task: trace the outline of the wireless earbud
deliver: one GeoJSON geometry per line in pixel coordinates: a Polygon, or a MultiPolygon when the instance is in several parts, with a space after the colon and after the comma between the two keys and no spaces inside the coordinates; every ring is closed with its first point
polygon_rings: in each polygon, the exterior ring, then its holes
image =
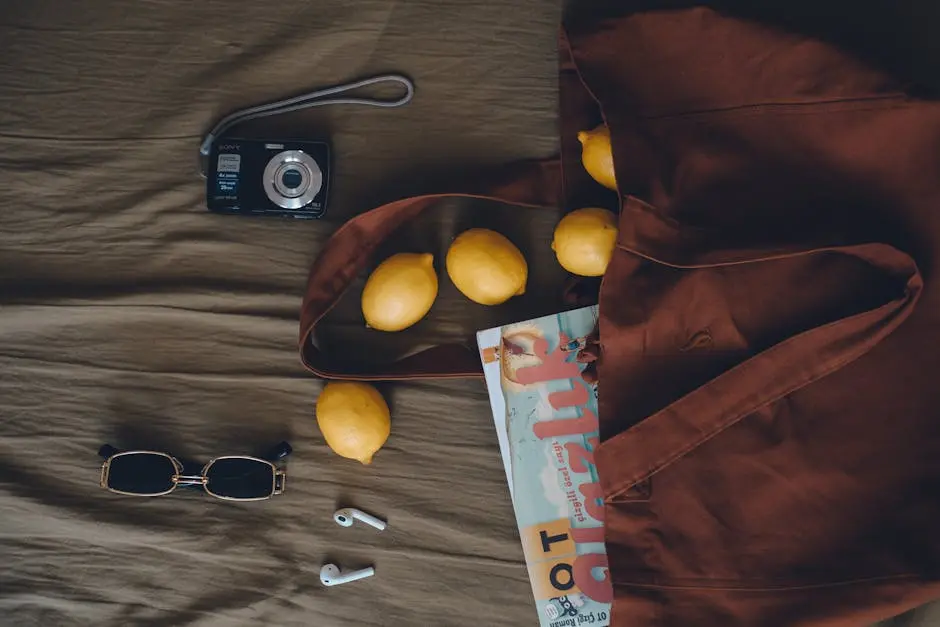
{"type": "Polygon", "coordinates": [[[339,585],[373,576],[375,572],[373,567],[369,567],[364,569],[344,573],[340,571],[339,567],[331,563],[327,563],[322,566],[320,573],[320,580],[326,586],[334,586],[339,585]]]}
{"type": "Polygon", "coordinates": [[[386,523],[379,519],[358,509],[352,508],[344,508],[334,512],[334,519],[337,524],[344,527],[351,527],[356,519],[363,522],[381,531],[386,528],[386,523]]]}

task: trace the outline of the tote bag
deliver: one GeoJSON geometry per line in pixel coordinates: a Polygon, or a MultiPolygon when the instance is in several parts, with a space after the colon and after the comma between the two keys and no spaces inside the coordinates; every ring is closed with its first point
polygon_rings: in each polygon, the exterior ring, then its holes
{"type": "Polygon", "coordinates": [[[612,626],[864,626],[940,596],[940,535],[940,297],[926,285],[940,249],[940,107],[908,96],[900,84],[829,45],[702,9],[631,12],[621,3],[581,3],[567,17],[559,42],[560,157],[521,164],[442,192],[398,200],[354,217],[334,234],[312,267],[301,316],[300,352],[305,367],[320,377],[367,380],[480,376],[477,350],[459,344],[434,346],[393,363],[351,366],[318,349],[313,338],[318,323],[368,263],[376,246],[447,196],[486,198],[516,210],[603,204],[620,212],[618,245],[600,287],[597,359],[601,443],[594,452],[603,493],[610,580],[614,590],[612,626]],[[619,191],[608,195],[584,175],[575,133],[602,121],[610,128],[619,191]]]}

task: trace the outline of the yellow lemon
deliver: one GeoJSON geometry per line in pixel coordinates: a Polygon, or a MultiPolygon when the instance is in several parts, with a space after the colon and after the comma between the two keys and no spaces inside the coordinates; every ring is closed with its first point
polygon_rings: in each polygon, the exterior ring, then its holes
{"type": "Polygon", "coordinates": [[[370,464],[374,455],[385,443],[390,433],[390,414],[388,406],[379,392],[372,385],[356,382],[330,382],[323,388],[316,405],[316,416],[319,427],[329,447],[340,456],[358,461],[364,464],[370,464]]]}
{"type": "Polygon", "coordinates": [[[488,229],[475,228],[462,233],[453,241],[446,255],[446,269],[452,281],[461,293],[474,302],[485,305],[496,305],[504,302],[510,298],[524,293],[527,280],[527,263],[519,249],[503,235],[488,229]]]}
{"type": "Polygon", "coordinates": [[[616,217],[612,212],[599,208],[582,208],[565,215],[555,228],[552,247],[560,264],[569,272],[582,276],[599,276],[603,275],[612,256],[618,233],[616,217]]]}
{"type": "Polygon", "coordinates": [[[381,331],[399,331],[411,326],[425,316],[430,309],[438,293],[438,280],[433,265],[433,255],[427,254],[400,253],[390,257],[381,263],[372,273],[367,280],[362,293],[361,306],[364,317],[368,326],[381,331]]]}
{"type": "Polygon", "coordinates": [[[585,169],[592,178],[603,186],[616,191],[617,187],[612,153],[610,133],[607,125],[601,125],[591,131],[582,131],[578,133],[578,139],[582,146],[582,163],[585,169]]]}

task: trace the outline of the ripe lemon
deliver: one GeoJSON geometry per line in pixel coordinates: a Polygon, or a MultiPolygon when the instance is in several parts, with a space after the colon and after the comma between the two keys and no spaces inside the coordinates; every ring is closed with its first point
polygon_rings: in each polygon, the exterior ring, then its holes
{"type": "Polygon", "coordinates": [[[374,454],[385,444],[390,432],[390,414],[388,406],[379,392],[372,385],[356,382],[331,382],[326,385],[319,396],[316,406],[316,416],[319,427],[329,447],[340,456],[356,460],[364,464],[370,464],[374,454]]]}
{"type": "Polygon", "coordinates": [[[512,297],[524,293],[527,280],[527,263],[519,249],[503,235],[488,229],[474,228],[461,233],[452,243],[446,255],[446,269],[452,281],[461,293],[474,302],[485,305],[499,305],[512,297]]]}
{"type": "Polygon", "coordinates": [[[399,253],[390,257],[381,263],[372,273],[367,280],[361,296],[361,308],[368,327],[383,331],[400,331],[414,324],[424,317],[430,309],[438,293],[438,280],[433,265],[433,255],[427,254],[399,253]]]}
{"type": "Polygon", "coordinates": [[[603,275],[610,260],[614,249],[618,233],[616,216],[608,210],[597,208],[582,208],[565,215],[555,228],[552,247],[560,264],[569,272],[582,276],[599,276],[603,275]]]}
{"type": "Polygon", "coordinates": [[[612,153],[610,133],[608,127],[603,124],[590,131],[582,131],[578,133],[578,139],[582,146],[582,163],[585,169],[592,178],[603,186],[616,191],[617,187],[612,153]]]}

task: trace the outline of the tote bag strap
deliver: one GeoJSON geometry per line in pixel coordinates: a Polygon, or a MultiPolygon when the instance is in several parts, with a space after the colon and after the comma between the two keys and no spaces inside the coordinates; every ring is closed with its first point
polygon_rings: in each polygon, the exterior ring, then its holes
{"type": "MultiPolygon", "coordinates": [[[[622,3],[597,3],[568,17],[565,45],[610,128],[617,179],[624,196],[618,254],[694,273],[707,268],[757,267],[816,260],[821,256],[847,257],[879,275],[897,290],[879,293],[879,301],[837,319],[796,333],[730,369],[600,444],[594,453],[604,494],[612,501],[760,409],[848,365],[880,343],[912,315],[925,284],[912,256],[882,241],[877,223],[886,208],[912,206],[936,195],[934,146],[940,129],[940,111],[935,104],[909,99],[896,80],[823,42],[761,26],[702,7],[679,11],[638,11],[622,3]],[[891,137],[884,145],[865,149],[878,137],[891,137]],[[762,63],[741,62],[758,57],[762,63]]],[[[597,365],[601,391],[624,375],[604,369],[604,316],[618,314],[614,291],[630,288],[629,276],[612,276],[613,261],[600,294],[602,356],[597,365]]]]}
{"type": "Polygon", "coordinates": [[[594,182],[580,164],[581,148],[577,138],[579,131],[593,128],[602,121],[594,99],[585,87],[571,56],[564,29],[559,30],[558,100],[559,156],[548,159],[519,162],[446,191],[408,198],[389,203],[353,218],[333,235],[314,263],[309,277],[301,314],[300,351],[302,362],[308,370],[321,377],[361,380],[388,380],[414,378],[449,378],[482,376],[482,364],[476,349],[460,344],[437,345],[394,362],[366,367],[344,363],[335,355],[328,355],[316,346],[316,326],[336,303],[355,278],[368,264],[377,246],[394,232],[443,199],[462,197],[493,201],[525,208],[562,208],[596,206],[616,206],[619,196],[594,182]]]}
{"type": "Polygon", "coordinates": [[[847,245],[751,250],[718,250],[693,230],[663,220],[653,208],[638,199],[628,197],[624,204],[624,223],[634,226],[622,233],[620,249],[659,264],[690,270],[772,262],[800,256],[831,254],[850,256],[878,270],[899,286],[895,296],[874,307],[799,333],[752,357],[599,446],[595,456],[600,467],[618,467],[618,472],[601,474],[601,483],[608,498],[613,500],[759,409],[843,367],[868,352],[899,326],[912,312],[923,290],[923,280],[913,257],[885,243],[863,243],[847,245]]]}
{"type": "Polygon", "coordinates": [[[561,163],[559,159],[521,162],[502,170],[498,175],[479,177],[480,183],[465,185],[461,191],[429,194],[394,201],[352,218],[333,234],[313,264],[308,281],[301,312],[300,353],[304,367],[322,378],[357,380],[389,380],[419,378],[449,378],[482,376],[482,365],[477,350],[462,344],[436,345],[393,362],[366,366],[345,363],[335,355],[328,354],[317,347],[315,332],[318,324],[339,300],[358,274],[367,267],[376,248],[396,231],[442,200],[448,198],[472,198],[531,208],[558,207],[561,188],[561,163]]]}

